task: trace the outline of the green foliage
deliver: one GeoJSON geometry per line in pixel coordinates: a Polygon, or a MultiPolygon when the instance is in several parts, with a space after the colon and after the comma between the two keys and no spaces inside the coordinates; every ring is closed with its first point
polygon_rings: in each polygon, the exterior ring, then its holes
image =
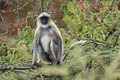
{"type": "MultiPolygon", "coordinates": [[[[68,30],[69,29],[67,33],[69,33],[71,37],[70,38],[68,42],[72,42],[74,37],[74,40],[86,39],[89,41],[94,41],[103,42],[103,44],[107,44],[109,46],[114,46],[116,39],[117,34],[119,34],[119,23],[120,15],[117,14],[120,14],[120,13],[116,5],[117,3],[117,1],[112,2],[112,0],[110,1],[102,1],[102,5],[104,6],[102,10],[99,11],[101,12],[93,12],[89,9],[90,7],[90,6],[89,2],[85,1],[85,9],[81,9],[80,7],[81,6],[77,4],[77,1],[69,2],[65,2],[66,9],[64,11],[64,15],[63,20],[67,26],[68,30]],[[110,3],[112,3],[112,4],[108,4],[110,3]],[[69,5],[66,5],[67,4],[69,5]]],[[[76,48],[70,53],[71,59],[70,57],[71,63],[69,64],[73,65],[70,67],[69,65],[70,70],[73,70],[70,73],[74,74],[75,76],[73,80],[100,80],[116,80],[120,78],[119,74],[119,70],[117,74],[115,70],[119,68],[119,66],[118,68],[119,63],[112,64],[116,59],[120,59],[115,56],[119,55],[118,49],[117,46],[113,52],[113,48],[109,48],[101,46],[100,45],[96,47],[94,44],[88,44],[84,47],[85,51],[86,52],[78,52],[84,49],[80,49],[81,47],[76,48]],[[115,64],[113,72],[112,69],[110,73],[106,71],[109,67],[110,65],[113,69],[113,64],[114,66],[115,64]],[[86,69],[90,67],[90,71],[89,69],[86,69]],[[107,73],[107,78],[106,76],[107,73]],[[74,60],[71,60],[72,59],[74,60]],[[113,76],[110,76],[111,75],[113,76]]],[[[65,40],[68,40],[66,39],[68,38],[64,37],[65,40]]],[[[64,45],[66,46],[70,44],[71,43],[64,45]]]]}
{"type": "MultiPolygon", "coordinates": [[[[86,4],[85,8],[86,7],[83,11],[80,7],[80,5],[78,5],[76,1],[72,1],[74,2],[65,2],[69,5],[65,5],[68,7],[64,10],[64,16],[63,20],[67,26],[69,30],[69,32],[73,35],[71,36],[76,36],[76,39],[88,39],[100,41],[106,41],[107,43],[108,36],[112,33],[114,33],[114,29],[115,30],[119,32],[119,23],[120,15],[119,17],[120,12],[118,10],[116,6],[112,7],[113,10],[111,11],[109,11],[110,7],[104,3],[112,2],[113,1],[103,1],[101,2],[105,2],[101,5],[106,6],[102,8],[104,9],[101,9],[99,13],[97,11],[96,13],[91,11],[89,8],[90,5],[89,4],[86,0],[85,4],[86,2],[85,6],[86,4]]],[[[117,2],[114,2],[116,3],[113,3],[114,6],[117,2]]],[[[112,36],[112,40],[113,38],[115,36],[112,36]]],[[[110,6],[110,4],[108,5],[110,6]]]]}
{"type": "MultiPolygon", "coordinates": [[[[76,46],[71,50],[70,51],[69,55],[65,61],[60,65],[43,65],[39,68],[34,70],[18,71],[1,71],[0,74],[0,79],[5,80],[27,80],[36,75],[41,74],[42,76],[42,77],[38,77],[33,80],[41,80],[43,76],[44,80],[119,80],[120,78],[120,49],[119,50],[120,44],[119,46],[120,42],[118,39],[117,44],[115,44],[120,30],[119,26],[120,12],[115,4],[117,3],[117,1],[113,2],[106,0],[108,1],[102,0],[103,9],[98,12],[93,12],[89,9],[90,5],[90,1],[84,1],[86,9],[81,9],[79,5],[78,5],[76,1],[70,2],[65,2],[66,9],[64,11],[64,15],[63,20],[67,26],[68,30],[69,31],[65,31],[65,29],[61,28],[60,30],[62,34],[64,43],[64,53],[67,51],[71,44],[81,39],[86,39],[89,41],[83,46],[76,46]],[[112,9],[110,9],[111,5],[113,5],[112,9]],[[94,43],[95,41],[99,43],[99,44],[94,43]]],[[[34,36],[35,28],[25,28],[21,30],[20,29],[18,38],[12,40],[8,42],[4,42],[0,41],[0,53],[2,53],[2,57],[0,57],[0,68],[13,67],[19,67],[28,66],[32,63],[28,61],[32,59],[33,40],[34,36]]],[[[27,18],[35,19],[37,12],[28,12],[28,14],[27,18]]],[[[41,0],[37,0],[40,1],[37,3],[41,4],[40,3],[41,0]]],[[[51,0],[46,1],[50,3],[51,0]]],[[[40,9],[40,5],[39,5],[38,10],[40,9]]]]}
{"type": "Polygon", "coordinates": [[[28,51],[31,53],[32,53],[32,47],[33,49],[32,45],[33,46],[32,44],[33,42],[35,29],[31,28],[25,28],[19,32],[19,39],[17,41],[18,44],[21,45],[25,45],[26,46],[28,51]]]}
{"type": "Polygon", "coordinates": [[[37,17],[37,13],[33,12],[28,12],[27,17],[28,18],[35,19],[37,17]]]}

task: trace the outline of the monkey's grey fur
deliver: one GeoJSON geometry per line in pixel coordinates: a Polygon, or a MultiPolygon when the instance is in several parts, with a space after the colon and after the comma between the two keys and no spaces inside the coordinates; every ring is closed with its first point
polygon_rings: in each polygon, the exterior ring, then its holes
{"type": "Polygon", "coordinates": [[[32,64],[34,65],[38,63],[42,63],[44,61],[48,61],[52,63],[57,64],[61,63],[63,47],[61,34],[56,25],[52,20],[51,15],[45,12],[41,13],[37,18],[37,28],[35,32],[33,46],[33,55],[32,64]]]}

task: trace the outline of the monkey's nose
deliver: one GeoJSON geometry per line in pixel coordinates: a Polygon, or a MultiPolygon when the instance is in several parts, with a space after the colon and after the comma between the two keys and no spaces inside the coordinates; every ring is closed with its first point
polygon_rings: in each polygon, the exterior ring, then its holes
{"type": "Polygon", "coordinates": [[[44,25],[46,25],[48,22],[48,17],[43,16],[43,17],[40,18],[41,23],[44,25]]]}

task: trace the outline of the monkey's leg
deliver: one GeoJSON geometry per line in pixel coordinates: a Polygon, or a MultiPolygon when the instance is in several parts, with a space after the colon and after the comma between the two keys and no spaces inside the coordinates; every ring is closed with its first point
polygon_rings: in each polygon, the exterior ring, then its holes
{"type": "Polygon", "coordinates": [[[58,36],[56,39],[57,51],[57,64],[60,64],[62,61],[62,39],[58,36]]]}
{"type": "Polygon", "coordinates": [[[57,49],[55,44],[54,43],[52,39],[50,42],[50,47],[51,53],[54,59],[56,59],[56,49],[57,49]]]}
{"type": "Polygon", "coordinates": [[[43,61],[42,56],[42,51],[43,53],[41,46],[38,46],[38,52],[37,56],[38,58],[37,63],[39,63],[43,61]]]}
{"type": "Polygon", "coordinates": [[[50,43],[50,57],[53,62],[53,64],[57,64],[57,54],[58,48],[55,42],[53,41],[55,40],[51,40],[50,43]]]}

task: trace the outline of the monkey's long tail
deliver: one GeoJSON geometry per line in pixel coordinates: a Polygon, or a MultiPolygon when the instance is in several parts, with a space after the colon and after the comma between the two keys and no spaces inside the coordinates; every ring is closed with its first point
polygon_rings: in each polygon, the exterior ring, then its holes
{"type": "Polygon", "coordinates": [[[62,62],[65,60],[68,55],[69,55],[71,49],[72,50],[75,46],[80,45],[82,45],[86,43],[88,41],[86,40],[81,40],[79,41],[78,41],[71,45],[67,51],[66,51],[64,56],[62,58],[62,62]]]}

